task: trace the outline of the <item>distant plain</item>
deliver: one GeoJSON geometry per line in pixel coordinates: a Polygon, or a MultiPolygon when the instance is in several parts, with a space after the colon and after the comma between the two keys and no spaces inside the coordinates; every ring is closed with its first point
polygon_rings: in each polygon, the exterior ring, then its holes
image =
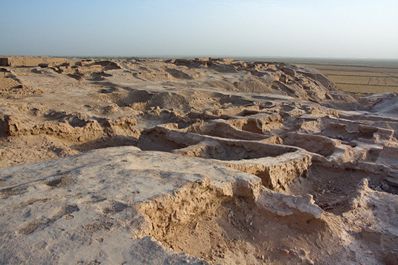
{"type": "Polygon", "coordinates": [[[376,93],[398,92],[398,60],[362,60],[332,59],[286,59],[286,61],[317,69],[328,77],[332,81],[335,83],[338,89],[348,92],[361,94],[376,93]]]}

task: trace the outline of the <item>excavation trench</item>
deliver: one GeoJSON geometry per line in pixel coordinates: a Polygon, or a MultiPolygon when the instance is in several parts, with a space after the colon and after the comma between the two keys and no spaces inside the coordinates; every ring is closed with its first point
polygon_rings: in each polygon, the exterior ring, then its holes
{"type": "Polygon", "coordinates": [[[289,214],[284,213],[282,206],[277,203],[268,210],[257,201],[252,190],[238,188],[235,194],[231,195],[215,188],[207,183],[203,182],[186,186],[174,194],[157,198],[148,202],[141,203],[138,207],[138,211],[144,216],[145,224],[138,237],[150,236],[156,239],[164,246],[176,252],[183,252],[202,259],[212,264],[293,264],[302,263],[313,264],[316,260],[318,254],[335,249],[339,249],[337,236],[322,218],[318,218],[294,208],[289,214]]]}
{"type": "Polygon", "coordinates": [[[258,141],[234,140],[191,133],[186,133],[161,127],[157,127],[143,132],[138,141],[138,146],[143,150],[152,150],[170,152],[184,156],[205,158],[213,160],[213,163],[217,163],[243,172],[255,175],[262,179],[262,182],[265,187],[275,190],[285,190],[291,181],[305,175],[311,164],[311,156],[306,152],[300,149],[289,146],[270,144],[258,141]]]}

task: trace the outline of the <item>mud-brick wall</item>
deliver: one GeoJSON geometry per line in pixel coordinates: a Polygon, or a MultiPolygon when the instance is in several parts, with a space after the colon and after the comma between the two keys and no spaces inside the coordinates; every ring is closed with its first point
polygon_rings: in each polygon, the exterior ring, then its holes
{"type": "Polygon", "coordinates": [[[46,57],[26,56],[12,56],[8,57],[0,57],[0,66],[24,67],[34,67],[39,65],[40,64],[47,64],[52,65],[61,64],[66,62],[68,61],[64,58],[46,57]]]}
{"type": "Polygon", "coordinates": [[[9,66],[9,62],[8,58],[0,58],[0,66],[9,66]]]}

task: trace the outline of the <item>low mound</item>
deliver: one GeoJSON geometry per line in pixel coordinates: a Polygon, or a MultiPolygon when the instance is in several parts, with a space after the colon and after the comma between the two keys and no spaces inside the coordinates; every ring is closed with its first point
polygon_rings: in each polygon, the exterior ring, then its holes
{"type": "Polygon", "coordinates": [[[398,95],[396,94],[386,94],[381,96],[377,99],[377,103],[373,104],[372,111],[375,112],[382,113],[395,116],[398,115],[398,95]]]}
{"type": "Polygon", "coordinates": [[[189,103],[186,98],[180,95],[173,93],[167,92],[163,92],[153,96],[148,102],[148,106],[153,107],[159,107],[162,109],[172,109],[182,111],[189,111],[190,107],[189,103]]]}

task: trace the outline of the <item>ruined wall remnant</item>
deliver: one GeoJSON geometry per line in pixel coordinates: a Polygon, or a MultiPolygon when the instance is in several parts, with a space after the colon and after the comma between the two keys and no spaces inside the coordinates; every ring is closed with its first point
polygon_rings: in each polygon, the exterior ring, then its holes
{"type": "Polygon", "coordinates": [[[68,61],[64,58],[43,57],[21,56],[9,56],[11,57],[6,57],[0,58],[0,66],[24,67],[32,67],[42,65],[56,65],[61,64],[66,62],[68,61]]]}
{"type": "Polygon", "coordinates": [[[9,66],[9,62],[8,58],[0,58],[0,66],[9,66]]]}

